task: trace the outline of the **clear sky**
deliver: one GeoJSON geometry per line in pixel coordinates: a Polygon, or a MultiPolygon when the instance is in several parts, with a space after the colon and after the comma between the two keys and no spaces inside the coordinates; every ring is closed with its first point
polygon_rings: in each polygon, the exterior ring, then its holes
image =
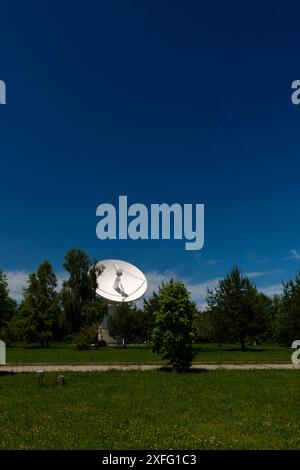
{"type": "Polygon", "coordinates": [[[62,265],[66,249],[79,246],[97,259],[113,257],[131,261],[147,273],[152,286],[172,275],[186,281],[200,306],[204,301],[206,285],[213,286],[235,263],[250,275],[259,288],[270,294],[280,291],[281,281],[295,276],[300,266],[299,178],[300,174],[300,106],[291,104],[291,82],[300,78],[299,39],[300,2],[252,1],[108,1],[5,1],[1,1],[0,57],[0,77],[7,85],[7,105],[0,105],[0,195],[1,207],[0,230],[0,267],[8,273],[12,294],[18,296],[28,272],[35,270],[44,259],[49,259],[61,279],[64,275],[62,265]],[[205,203],[205,246],[200,252],[185,251],[183,241],[100,241],[96,236],[96,207],[103,202],[116,203],[120,194],[128,195],[129,203],[205,203]]]}

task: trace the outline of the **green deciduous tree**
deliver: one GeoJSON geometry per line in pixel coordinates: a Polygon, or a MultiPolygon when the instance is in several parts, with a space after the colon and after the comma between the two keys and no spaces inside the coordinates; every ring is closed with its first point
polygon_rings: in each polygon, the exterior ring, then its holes
{"type": "Polygon", "coordinates": [[[273,303],[272,299],[262,292],[258,292],[256,300],[256,309],[255,314],[253,320],[253,339],[262,342],[270,343],[274,342],[273,326],[274,316],[275,311],[274,310],[273,303]]]}
{"type": "Polygon", "coordinates": [[[134,307],[130,307],[127,303],[123,303],[116,307],[116,311],[111,314],[108,319],[108,331],[110,336],[115,339],[122,341],[124,348],[131,341],[138,339],[140,332],[141,325],[140,322],[140,317],[141,313],[138,309],[134,307]]]}
{"type": "Polygon", "coordinates": [[[276,313],[274,323],[274,332],[276,340],[281,344],[290,345],[295,340],[300,338],[300,271],[297,275],[295,280],[290,280],[283,284],[283,294],[281,299],[276,298],[276,313]]]}
{"type": "Polygon", "coordinates": [[[217,341],[222,342],[239,341],[242,349],[244,350],[248,339],[254,340],[264,330],[266,323],[266,319],[261,306],[264,299],[258,296],[257,290],[254,284],[250,281],[248,277],[243,275],[238,267],[235,266],[224,278],[220,280],[217,288],[213,290],[208,290],[207,301],[213,324],[215,337],[217,341]]]}
{"type": "Polygon", "coordinates": [[[0,339],[5,340],[3,341],[9,342],[12,338],[12,331],[13,333],[12,323],[15,317],[17,306],[16,302],[10,298],[9,293],[7,280],[6,276],[4,272],[0,270],[0,339]]]}
{"type": "Polygon", "coordinates": [[[20,306],[20,327],[23,332],[23,336],[26,341],[32,343],[39,343],[41,347],[47,347],[55,332],[58,326],[58,320],[60,311],[59,302],[59,297],[56,291],[57,281],[56,277],[49,262],[45,260],[38,268],[36,273],[30,274],[29,278],[28,285],[24,292],[24,298],[20,306]]]}
{"type": "Polygon", "coordinates": [[[210,312],[206,311],[196,311],[194,317],[193,324],[193,328],[194,342],[196,343],[211,342],[213,339],[213,327],[210,312]]]}
{"type": "Polygon", "coordinates": [[[69,334],[78,332],[83,325],[88,324],[92,324],[96,321],[100,322],[106,310],[106,305],[101,299],[97,298],[96,291],[97,283],[96,278],[102,271],[102,267],[96,266],[96,263],[92,260],[80,249],[71,249],[66,253],[64,267],[69,274],[69,278],[63,282],[63,286],[61,292],[61,296],[65,317],[66,329],[69,334]]]}
{"type": "Polygon", "coordinates": [[[98,323],[94,324],[86,324],[80,329],[79,333],[75,334],[74,337],[74,344],[76,348],[77,349],[81,350],[85,349],[89,349],[93,344],[97,344],[98,342],[98,331],[99,327],[98,323]]]}
{"type": "Polygon", "coordinates": [[[177,282],[171,281],[159,287],[157,305],[158,310],[155,313],[155,322],[152,337],[152,351],[162,355],[163,359],[166,359],[173,368],[177,370],[186,370],[191,366],[194,355],[192,344],[193,334],[192,334],[195,305],[191,300],[190,295],[183,282],[177,282]]]}
{"type": "Polygon", "coordinates": [[[141,318],[141,323],[143,324],[142,329],[142,335],[143,341],[150,342],[155,322],[155,316],[157,311],[159,311],[159,295],[154,291],[151,296],[148,297],[143,300],[143,314],[141,318]]]}

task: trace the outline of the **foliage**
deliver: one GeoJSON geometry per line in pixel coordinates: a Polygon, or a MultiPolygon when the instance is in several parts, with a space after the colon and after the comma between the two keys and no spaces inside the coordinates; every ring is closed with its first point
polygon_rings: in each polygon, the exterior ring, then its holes
{"type": "Polygon", "coordinates": [[[155,317],[156,313],[159,309],[159,295],[154,291],[150,297],[143,299],[143,308],[141,320],[142,326],[141,331],[142,329],[142,337],[144,342],[150,342],[153,330],[155,323],[155,317]]]}
{"type": "MultiPolygon", "coordinates": [[[[5,274],[0,269],[0,337],[8,344],[24,338],[29,342],[37,342],[46,347],[50,340],[65,340],[80,332],[83,327],[99,324],[107,314],[107,302],[96,295],[97,276],[101,274],[103,267],[97,266],[95,261],[80,249],[71,249],[66,253],[64,267],[69,274],[58,296],[56,279],[51,267],[48,273],[44,265],[44,274],[38,272],[31,275],[20,307],[10,298],[5,274]]],[[[300,337],[300,272],[294,281],[285,282],[283,296],[275,296],[272,300],[264,294],[258,292],[255,286],[237,267],[233,267],[232,271],[220,281],[216,289],[208,292],[207,299],[208,309],[202,313],[193,308],[192,329],[190,335],[194,342],[211,342],[226,343],[239,341],[242,349],[254,343],[271,343],[275,341],[279,344],[290,345],[293,340],[300,337]]],[[[157,320],[157,313],[161,311],[161,296],[164,284],[143,301],[143,309],[123,307],[123,313],[118,312],[110,322],[110,326],[113,338],[124,339],[125,345],[131,342],[150,343],[154,327],[156,331],[155,337],[158,338],[157,329],[160,324],[157,320]]],[[[169,320],[173,313],[173,304],[169,314],[169,320]]],[[[164,302],[164,309],[168,308],[164,302]]]]}
{"type": "Polygon", "coordinates": [[[140,312],[136,307],[131,307],[126,303],[122,303],[120,306],[116,307],[116,311],[109,316],[108,321],[108,331],[110,336],[118,340],[122,341],[124,348],[131,341],[137,339],[139,335],[141,326],[140,319],[140,312]]]}
{"type": "Polygon", "coordinates": [[[20,322],[19,317],[16,312],[11,319],[10,321],[7,321],[0,331],[0,339],[4,341],[6,344],[8,346],[14,342],[22,339],[22,331],[20,327],[20,322]]]}
{"type": "Polygon", "coordinates": [[[168,360],[175,370],[183,370],[188,369],[191,365],[194,355],[192,344],[192,331],[193,317],[195,310],[195,304],[190,300],[190,295],[182,282],[175,282],[171,280],[169,283],[162,285],[159,289],[159,293],[158,310],[155,315],[155,324],[152,335],[152,351],[162,355],[163,359],[168,360]]]}
{"type": "Polygon", "coordinates": [[[0,338],[7,343],[16,338],[15,334],[13,334],[13,330],[12,325],[10,327],[10,324],[15,316],[16,312],[17,306],[16,302],[10,298],[8,289],[8,285],[6,276],[4,272],[0,270],[0,338]]]}
{"type": "Polygon", "coordinates": [[[107,307],[107,303],[104,299],[100,298],[95,298],[84,305],[82,309],[81,316],[83,325],[92,325],[96,323],[98,324],[98,327],[105,315],[107,315],[108,310],[107,307]]]}
{"type": "Polygon", "coordinates": [[[193,338],[195,343],[199,343],[208,342],[212,341],[213,337],[213,325],[212,325],[210,312],[206,311],[200,312],[202,311],[196,311],[193,320],[193,338]]]}
{"type": "Polygon", "coordinates": [[[77,349],[81,350],[90,348],[92,344],[96,344],[98,341],[98,329],[99,325],[96,323],[97,324],[89,325],[84,325],[80,330],[74,337],[74,345],[77,349]]]}
{"type": "Polygon", "coordinates": [[[47,347],[57,328],[60,309],[59,304],[59,298],[56,291],[57,283],[56,277],[49,262],[45,261],[38,268],[36,273],[30,274],[27,288],[25,290],[24,299],[20,307],[20,326],[23,332],[23,336],[26,341],[30,343],[39,343],[41,347],[47,347]]]}
{"type": "Polygon", "coordinates": [[[255,341],[267,343],[274,343],[273,324],[275,312],[272,299],[271,300],[268,296],[261,292],[259,292],[256,297],[255,308],[255,314],[253,320],[253,338],[255,341]]]}
{"type": "Polygon", "coordinates": [[[295,340],[300,338],[300,271],[297,275],[295,280],[290,280],[286,283],[283,284],[283,294],[281,300],[277,299],[277,310],[274,322],[274,332],[276,340],[281,344],[290,345],[295,340]]]}
{"type": "Polygon", "coordinates": [[[137,321],[137,326],[136,337],[137,341],[142,343],[146,343],[149,345],[151,338],[152,333],[154,326],[155,317],[153,313],[147,310],[137,309],[138,310],[138,314],[136,319],[137,321]]]}
{"type": "Polygon", "coordinates": [[[249,338],[252,342],[265,330],[267,321],[265,316],[264,303],[264,298],[258,295],[255,285],[245,276],[241,272],[239,268],[235,266],[224,278],[219,281],[218,287],[214,290],[208,290],[207,302],[214,327],[214,335],[216,340],[220,342],[231,342],[240,341],[241,349],[245,350],[246,342],[249,338]]]}
{"type": "Polygon", "coordinates": [[[99,300],[96,295],[97,280],[97,275],[101,274],[103,268],[98,266],[80,249],[71,249],[66,253],[64,267],[69,274],[69,278],[63,282],[61,297],[65,316],[66,330],[68,334],[79,332],[80,328],[85,324],[92,324],[97,320],[99,323],[105,314],[104,302],[99,300]]]}

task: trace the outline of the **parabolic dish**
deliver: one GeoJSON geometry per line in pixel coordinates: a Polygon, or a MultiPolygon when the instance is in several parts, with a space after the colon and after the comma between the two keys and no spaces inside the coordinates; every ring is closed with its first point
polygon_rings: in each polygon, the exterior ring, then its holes
{"type": "Polygon", "coordinates": [[[143,296],[147,289],[147,281],[145,275],[135,266],[125,261],[114,259],[109,259],[100,261],[96,264],[104,266],[103,273],[97,277],[97,287],[96,291],[98,295],[112,302],[132,302],[137,300],[143,296]]]}

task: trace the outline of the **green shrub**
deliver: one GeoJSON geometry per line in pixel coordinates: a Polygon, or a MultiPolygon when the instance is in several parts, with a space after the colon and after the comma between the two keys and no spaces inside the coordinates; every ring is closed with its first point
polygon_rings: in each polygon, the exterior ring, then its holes
{"type": "Polygon", "coordinates": [[[75,348],[80,350],[89,349],[93,344],[97,344],[98,342],[98,324],[94,324],[90,326],[84,326],[80,329],[79,333],[74,336],[74,340],[73,345],[74,343],[75,348]]]}

